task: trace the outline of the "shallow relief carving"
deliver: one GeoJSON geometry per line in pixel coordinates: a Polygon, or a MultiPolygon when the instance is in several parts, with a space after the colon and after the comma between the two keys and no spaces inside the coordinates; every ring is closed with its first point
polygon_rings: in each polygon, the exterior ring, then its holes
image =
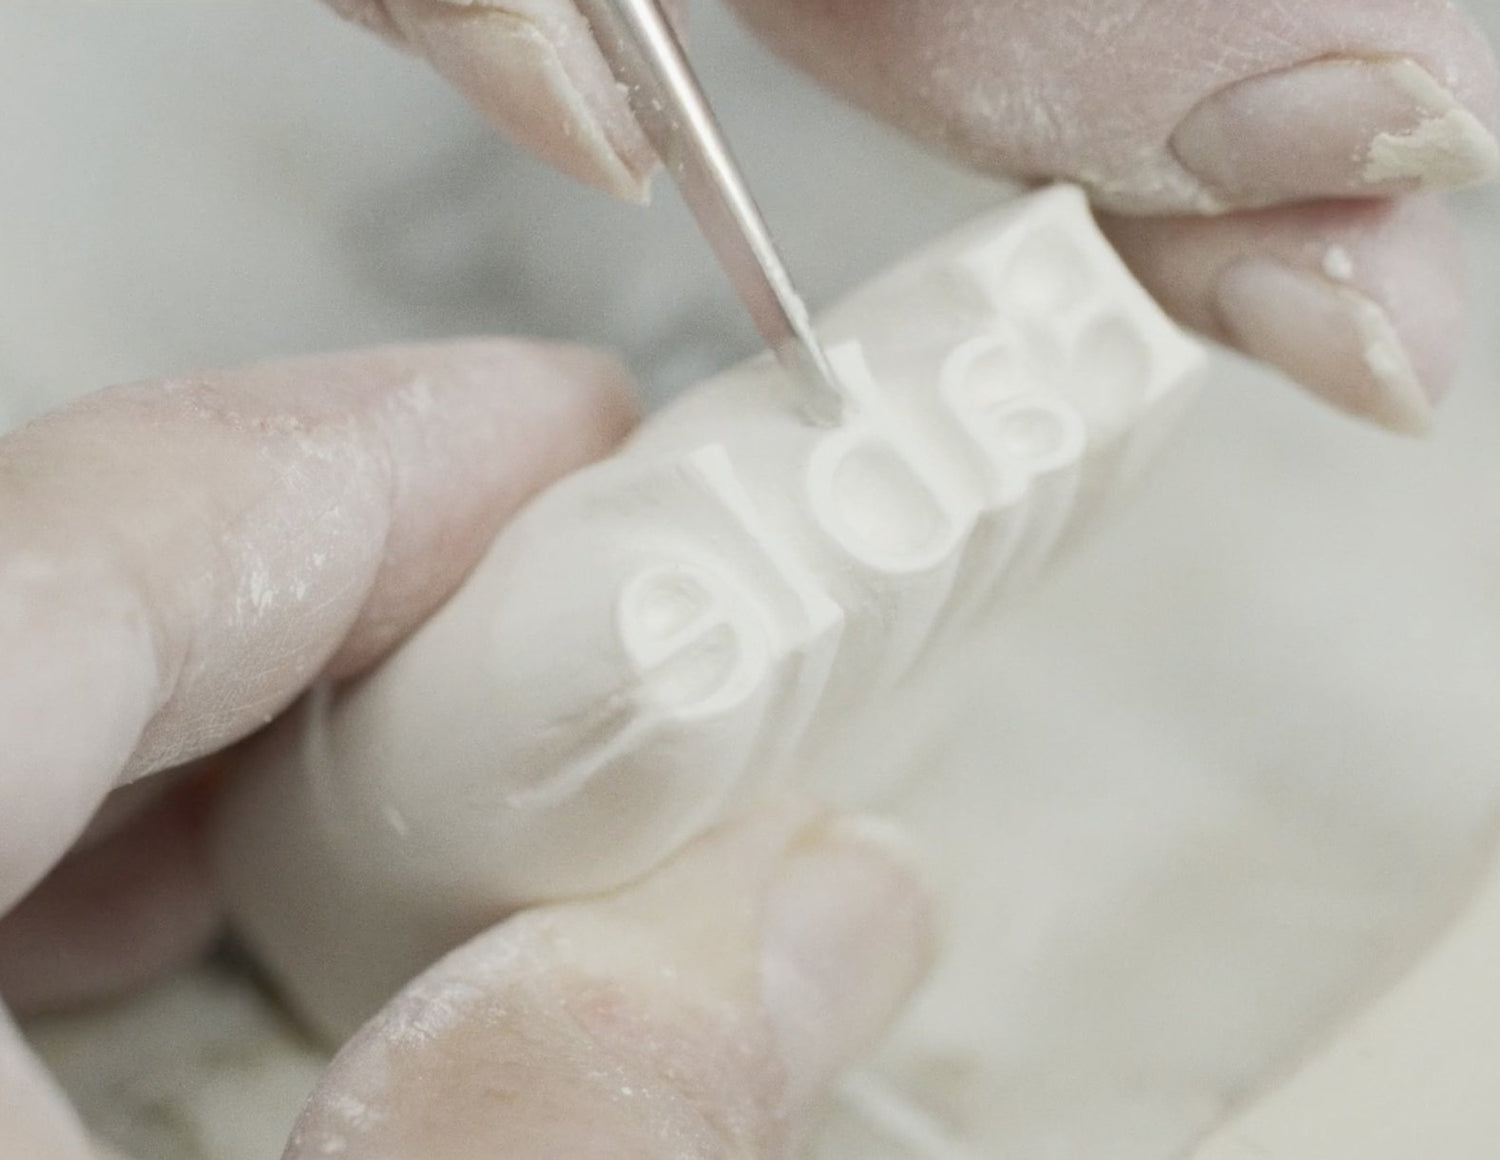
{"type": "Polygon", "coordinates": [[[232,907],[244,936],[314,1023],[340,1036],[437,954],[517,906],[610,887],[634,877],[740,806],[789,783],[848,805],[872,805],[909,771],[902,756],[943,723],[943,691],[1004,605],[1145,466],[1189,396],[1203,357],[1136,285],[1094,228],[1080,194],[1059,188],[1030,197],[938,244],[852,295],[821,323],[846,398],[843,420],[832,428],[807,425],[780,369],[764,358],[725,373],[650,421],[617,457],[559,483],[510,526],[460,594],[376,673],[353,688],[308,702],[301,725],[264,748],[224,832],[232,907]]]}

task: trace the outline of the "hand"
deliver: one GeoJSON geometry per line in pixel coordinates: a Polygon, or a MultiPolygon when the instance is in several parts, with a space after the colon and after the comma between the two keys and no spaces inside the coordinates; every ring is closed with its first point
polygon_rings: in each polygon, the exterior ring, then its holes
{"type": "MultiPolygon", "coordinates": [[[[1494,59],[1480,34],[1450,0],[1334,0],[1296,5],[1233,0],[1173,0],[1145,5],[1117,0],[734,0],[744,17],[768,42],[833,89],[969,166],[1025,181],[1071,179],[1090,189],[1116,245],[1163,305],[1189,326],[1277,366],[1334,405],[1398,431],[1420,433],[1455,370],[1462,334],[1461,261],[1446,208],[1432,193],[1493,177],[1500,162],[1494,135],[1500,107],[1494,59]]],[[[333,0],[336,7],[421,53],[498,125],[558,167],[622,196],[642,196],[653,160],[574,7],[558,0],[333,0]]]]}
{"type": "MultiPolygon", "coordinates": [[[[270,720],[313,679],[351,677],[375,662],[450,594],[511,512],[543,484],[606,451],[630,425],[622,372],[597,355],[536,345],[494,342],[378,351],[109,390],[1,440],[0,447],[0,913],[0,995],[25,1014],[121,992],[197,955],[219,927],[202,841],[216,770],[204,761],[270,720]]],[[[477,1139],[493,1157],[721,1154],[782,1158],[823,1086],[880,1032],[924,972],[932,936],[925,897],[883,829],[785,806],[706,839],[646,881],[613,898],[531,912],[500,926],[419,978],[346,1048],[309,1104],[287,1157],[469,1157],[477,1139]]],[[[100,1155],[0,1009],[0,1138],[7,1154],[34,1160],[83,1160],[100,1155]]]]}
{"type": "Polygon", "coordinates": [[[461,948],[412,984],[344,1048],[302,1117],[285,1160],[343,1155],[353,1160],[467,1160],[479,1153],[500,1160],[678,1160],[685,1157],[789,1160],[828,1084],[876,1040],[925,972],[933,941],[928,906],[891,833],[879,823],[815,818],[785,806],[705,838],[661,870],[613,897],[528,911],[461,948]]]}
{"type": "MultiPolygon", "coordinates": [[[[523,344],[479,343],[314,360],[108,391],[0,440],[0,914],[7,912],[78,842],[78,849],[0,923],[0,994],[23,1009],[40,1009],[118,990],[196,952],[216,927],[199,846],[202,785],[162,797],[152,773],[212,754],[262,725],[320,673],[351,674],[373,662],[455,588],[508,514],[549,479],[604,452],[626,430],[630,410],[620,370],[592,354],[523,344]],[[113,800],[80,843],[80,835],[107,796],[129,782],[134,790],[113,800]]],[[[28,1158],[82,1155],[76,1130],[5,1027],[0,1029],[0,1141],[28,1158]]]]}

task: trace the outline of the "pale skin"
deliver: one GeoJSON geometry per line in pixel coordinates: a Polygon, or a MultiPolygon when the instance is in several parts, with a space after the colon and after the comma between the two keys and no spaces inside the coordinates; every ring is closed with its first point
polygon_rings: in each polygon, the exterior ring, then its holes
{"type": "MultiPolygon", "coordinates": [[[[267,723],[319,676],[348,677],[375,663],[455,587],[509,515],[548,480],[607,452],[633,422],[628,383],[611,360],[576,350],[505,340],[339,356],[105,391],[0,441],[0,914],[0,993],[23,1014],[120,992],[192,959],[218,928],[201,842],[216,777],[232,775],[233,755],[183,778],[162,771],[211,758],[267,723]]],[[[1163,0],[735,0],[756,31],[831,88],[969,165],[1027,180],[1076,179],[1093,191],[1110,234],[1148,288],[1186,324],[1276,365],[1336,407],[1404,432],[1424,429],[1460,355],[1462,281],[1442,191],[1492,176],[1499,97],[1492,54],[1468,19],[1445,0],[1163,0]]],[[[653,879],[614,898],[533,914],[495,929],[418,983],[344,1049],[313,1100],[287,1156],[319,1156],[337,1137],[351,1160],[406,1156],[576,1157],[788,1156],[801,1118],[842,1066],[873,1040],[920,978],[933,935],[921,889],[886,832],[789,805],[701,843],[653,879]],[[462,1019],[438,1019],[462,993],[462,1019]],[[357,1104],[382,1114],[350,1123],[357,1104]]],[[[651,157],[564,0],[516,0],[501,6],[433,0],[340,0],[339,9],[422,55],[504,130],[567,172],[626,197],[642,192],[651,157]]],[[[0,1141],[37,1160],[101,1155],[6,1019],[0,1017],[0,1141]]]]}

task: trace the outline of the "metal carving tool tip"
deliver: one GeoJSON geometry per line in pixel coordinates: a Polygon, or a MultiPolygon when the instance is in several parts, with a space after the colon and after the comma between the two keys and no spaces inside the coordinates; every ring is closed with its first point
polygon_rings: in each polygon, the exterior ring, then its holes
{"type": "Polygon", "coordinates": [[[761,335],[793,382],[800,387],[805,411],[813,422],[832,426],[842,418],[845,395],[746,182],[660,0],[576,0],[645,135],[675,181],[691,213],[761,335]]]}

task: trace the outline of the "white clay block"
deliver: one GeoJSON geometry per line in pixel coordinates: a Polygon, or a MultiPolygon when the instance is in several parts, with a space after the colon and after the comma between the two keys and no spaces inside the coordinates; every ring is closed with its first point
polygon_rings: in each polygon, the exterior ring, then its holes
{"type": "Polygon", "coordinates": [[[238,930],[309,1019],[341,1037],[434,957],[516,907],[613,887],[639,875],[735,810],[788,784],[848,806],[871,806],[907,773],[901,757],[944,726],[945,684],[1011,595],[1142,469],[1179,414],[1205,359],[1139,288],[1096,230],[1080,193],[1062,187],[1029,197],[934,246],[849,297],[820,323],[846,395],[844,420],[832,429],[807,425],[780,369],[764,357],[720,375],[650,421],[619,454],[552,487],[507,528],[461,592],[371,677],[308,701],[296,729],[263,748],[227,818],[220,852],[238,930]]]}
{"type": "Polygon", "coordinates": [[[1478,1160],[1496,1155],[1500,1127],[1500,995],[1495,984],[1495,965],[1500,956],[1500,865],[1492,859],[1476,895],[1443,936],[1409,972],[1316,1050],[1308,1051],[1276,1088],[1244,1107],[1194,1149],[1189,1160],[1412,1160],[1424,1156],[1448,1160],[1478,1160]]]}

